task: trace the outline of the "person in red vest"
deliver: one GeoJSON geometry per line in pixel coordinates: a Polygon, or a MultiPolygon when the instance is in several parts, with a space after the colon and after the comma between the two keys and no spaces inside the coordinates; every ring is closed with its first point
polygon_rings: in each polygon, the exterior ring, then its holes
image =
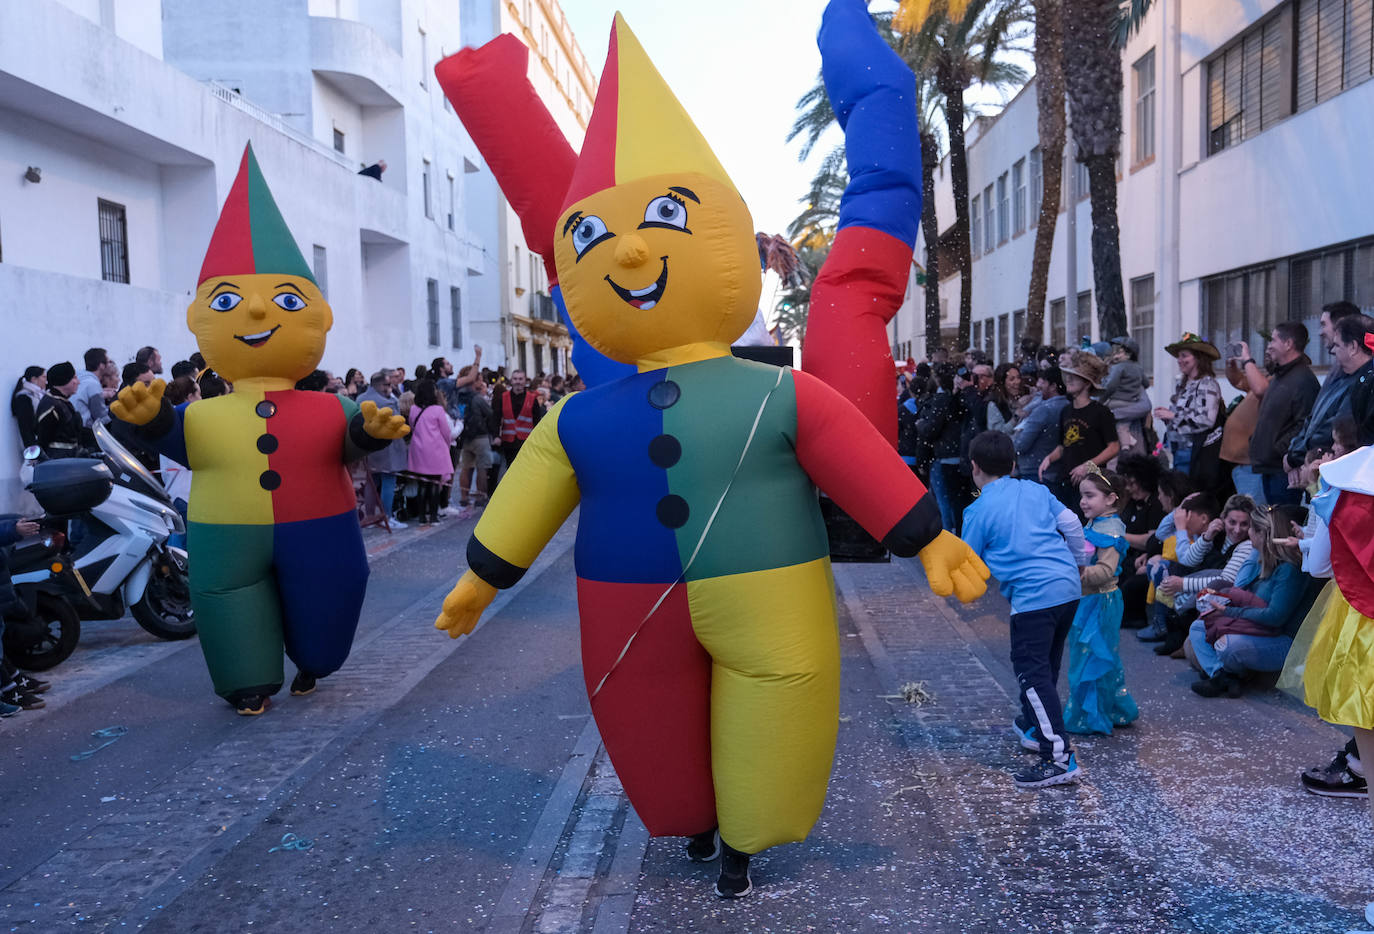
{"type": "Polygon", "coordinates": [[[546,411],[536,392],[529,392],[527,374],[520,370],[516,370],[510,374],[509,388],[500,390],[493,404],[493,408],[501,417],[500,450],[509,469],[521,447],[546,411]]]}

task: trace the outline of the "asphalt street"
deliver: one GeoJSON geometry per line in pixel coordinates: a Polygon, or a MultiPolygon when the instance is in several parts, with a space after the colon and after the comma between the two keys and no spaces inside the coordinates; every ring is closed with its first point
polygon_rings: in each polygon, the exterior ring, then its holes
{"type": "Polygon", "coordinates": [[[715,868],[687,862],[679,839],[650,839],[630,809],[590,718],[580,669],[569,522],[518,587],[501,594],[475,635],[454,642],[431,628],[438,603],[462,569],[470,520],[388,536],[369,530],[372,572],[362,626],[350,662],[308,698],[281,693],[266,716],[243,719],[213,695],[196,642],[160,643],[129,621],[88,625],[76,656],[54,671],[48,707],[0,722],[0,930],[597,932],[717,931],[1104,932],[1343,932],[1364,927],[1363,906],[1374,897],[1374,840],[1364,803],[1305,796],[1295,780],[1302,767],[1328,760],[1346,738],[1284,695],[1258,688],[1239,700],[1203,700],[1188,690],[1189,672],[1124,638],[1128,682],[1143,711],[1136,727],[1077,743],[1087,778],[1080,786],[1030,793],[1013,790],[1007,772],[1025,761],[1008,729],[1015,687],[1007,659],[1006,604],[995,593],[967,608],[934,599],[912,563],[837,566],[843,675],[840,738],[827,806],[810,839],[756,857],[754,896],[727,903],[710,894],[715,868]]]}

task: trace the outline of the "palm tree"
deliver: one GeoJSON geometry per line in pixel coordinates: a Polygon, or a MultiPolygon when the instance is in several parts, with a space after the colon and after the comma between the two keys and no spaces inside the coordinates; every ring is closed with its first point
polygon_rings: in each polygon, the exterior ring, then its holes
{"type": "Polygon", "coordinates": [[[1030,276],[1025,333],[1039,340],[1043,334],[1045,305],[1048,277],[1061,194],[1063,159],[1066,131],[1064,104],[1063,40],[1061,0],[1035,0],[1035,38],[1036,88],[1038,110],[1038,131],[1041,156],[1042,200],[1038,208],[1038,218],[1030,276]]]}
{"type": "Polygon", "coordinates": [[[892,28],[903,37],[904,58],[921,62],[928,70],[942,99],[949,145],[952,191],[955,205],[954,254],[961,276],[957,345],[964,347],[970,342],[972,307],[972,261],[970,237],[968,174],[964,124],[968,113],[964,95],[975,84],[1001,88],[1023,84],[1028,76],[1025,69],[1005,59],[1005,53],[1019,48],[1031,16],[1027,0],[902,0],[892,28]]]}

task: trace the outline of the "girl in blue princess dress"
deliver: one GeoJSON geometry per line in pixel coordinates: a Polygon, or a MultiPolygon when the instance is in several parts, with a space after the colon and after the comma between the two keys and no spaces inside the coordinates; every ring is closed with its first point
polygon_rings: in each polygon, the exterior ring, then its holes
{"type": "Polygon", "coordinates": [[[1111,734],[1114,727],[1127,726],[1139,717],[1137,705],[1127,690],[1118,649],[1124,601],[1117,585],[1121,561],[1126,552],[1125,525],[1116,513],[1125,496],[1124,482],[1116,474],[1093,471],[1079,485],[1081,511],[1086,519],[1084,531],[1090,564],[1080,568],[1083,593],[1068,636],[1069,660],[1068,674],[1069,696],[1063,719],[1068,732],[1111,734]]]}

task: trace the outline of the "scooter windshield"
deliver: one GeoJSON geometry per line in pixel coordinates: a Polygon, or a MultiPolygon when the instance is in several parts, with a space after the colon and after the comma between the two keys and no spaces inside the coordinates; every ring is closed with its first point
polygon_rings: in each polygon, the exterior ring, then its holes
{"type": "Polygon", "coordinates": [[[118,479],[163,502],[170,503],[170,499],[161,483],[112,435],[104,424],[97,422],[94,427],[95,438],[101,450],[111,461],[118,479]]]}

